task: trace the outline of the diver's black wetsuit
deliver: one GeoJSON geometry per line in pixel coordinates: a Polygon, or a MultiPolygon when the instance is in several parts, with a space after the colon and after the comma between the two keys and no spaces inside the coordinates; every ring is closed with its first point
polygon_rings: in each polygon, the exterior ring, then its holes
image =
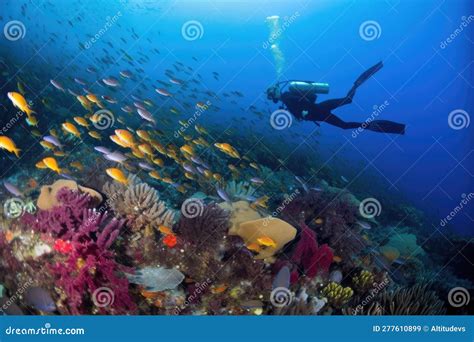
{"type": "Polygon", "coordinates": [[[342,98],[329,100],[319,103],[315,103],[316,99],[316,95],[301,92],[289,91],[282,93],[280,99],[288,110],[299,120],[304,120],[316,122],[324,122],[343,129],[351,129],[362,128],[377,132],[400,134],[405,134],[405,125],[391,121],[383,120],[374,120],[366,122],[348,122],[341,119],[332,113],[332,110],[345,105],[350,104],[357,88],[384,65],[380,62],[362,74],[356,81],[346,97],[342,98]],[[306,116],[303,112],[307,112],[306,116]]]}

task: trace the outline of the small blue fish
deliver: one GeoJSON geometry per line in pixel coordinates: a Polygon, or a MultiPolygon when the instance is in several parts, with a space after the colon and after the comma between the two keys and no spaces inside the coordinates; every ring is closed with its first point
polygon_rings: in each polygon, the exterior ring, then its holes
{"type": "Polygon", "coordinates": [[[231,202],[230,196],[226,193],[227,192],[218,186],[216,186],[216,191],[220,198],[229,203],[231,202]]]}
{"type": "Polygon", "coordinates": [[[254,177],[250,179],[251,182],[255,184],[263,184],[264,182],[261,178],[257,177],[254,177]]]}
{"type": "Polygon", "coordinates": [[[356,221],[356,222],[362,229],[369,230],[371,229],[371,225],[369,223],[362,221],[356,221]]]}
{"type": "Polygon", "coordinates": [[[48,291],[40,287],[31,287],[26,290],[24,298],[26,302],[29,306],[36,308],[35,309],[47,312],[52,312],[56,310],[56,306],[54,301],[48,291]]]}
{"type": "Polygon", "coordinates": [[[342,176],[339,178],[342,178],[340,179],[346,183],[348,183],[349,182],[346,177],[342,176]]]}
{"type": "Polygon", "coordinates": [[[300,177],[296,176],[295,177],[295,178],[302,186],[305,192],[309,192],[308,186],[305,183],[300,177]]]}

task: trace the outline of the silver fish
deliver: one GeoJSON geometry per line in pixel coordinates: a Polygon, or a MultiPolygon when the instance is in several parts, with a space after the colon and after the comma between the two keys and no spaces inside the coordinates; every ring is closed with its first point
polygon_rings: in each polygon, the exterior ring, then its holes
{"type": "Polygon", "coordinates": [[[48,142],[49,142],[57,147],[62,148],[62,144],[60,142],[56,137],[49,135],[48,136],[44,136],[43,139],[48,142]]]}
{"type": "Polygon", "coordinates": [[[7,181],[5,181],[3,182],[6,189],[12,194],[19,197],[23,197],[23,193],[14,185],[11,183],[7,181]]]}
{"type": "Polygon", "coordinates": [[[127,158],[125,155],[119,152],[111,152],[113,153],[105,154],[104,156],[106,159],[120,163],[121,163],[128,159],[127,158]]]}

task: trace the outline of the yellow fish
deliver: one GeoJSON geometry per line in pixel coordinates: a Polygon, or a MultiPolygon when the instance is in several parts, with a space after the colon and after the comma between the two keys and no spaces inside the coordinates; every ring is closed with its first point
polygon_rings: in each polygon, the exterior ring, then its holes
{"type": "Polygon", "coordinates": [[[149,176],[155,179],[160,180],[161,180],[161,177],[157,171],[154,170],[149,172],[149,176]]]}
{"type": "Polygon", "coordinates": [[[7,150],[8,152],[13,153],[19,158],[19,153],[21,150],[22,149],[18,149],[13,141],[13,140],[6,136],[0,136],[0,148],[7,150]]]}
{"type": "Polygon", "coordinates": [[[89,136],[91,136],[93,138],[100,140],[102,139],[100,135],[97,131],[90,131],[88,132],[89,136]]]}
{"type": "Polygon", "coordinates": [[[277,245],[275,241],[271,238],[267,236],[263,236],[259,238],[257,238],[257,241],[260,245],[268,247],[276,247],[277,245]]]}
{"type": "Polygon", "coordinates": [[[140,138],[147,142],[150,142],[151,140],[151,138],[148,132],[143,130],[137,130],[136,133],[140,138]]]}
{"type": "Polygon", "coordinates": [[[47,141],[43,140],[40,143],[42,147],[48,150],[53,150],[55,146],[51,143],[47,141]]]}
{"type": "Polygon", "coordinates": [[[158,158],[154,158],[152,161],[154,164],[159,166],[162,167],[164,166],[164,161],[162,159],[158,158]]]}
{"type": "Polygon", "coordinates": [[[215,143],[214,146],[218,148],[221,151],[230,156],[234,158],[240,158],[240,156],[237,150],[229,144],[227,143],[215,143]]]}
{"type": "Polygon", "coordinates": [[[106,173],[112,178],[120,183],[124,184],[128,184],[128,180],[124,173],[119,169],[117,168],[108,168],[110,169],[106,169],[106,173]]]}
{"type": "Polygon", "coordinates": [[[150,145],[146,144],[142,144],[138,146],[138,149],[145,154],[150,156],[153,157],[153,151],[150,145]]]}
{"type": "Polygon", "coordinates": [[[42,160],[46,167],[58,173],[62,172],[61,171],[55,158],[51,157],[47,157],[42,160]]]}
{"type": "Polygon", "coordinates": [[[324,224],[322,223],[324,222],[322,218],[318,218],[316,219],[315,219],[314,223],[318,225],[324,224]]]}
{"type": "Polygon", "coordinates": [[[75,122],[81,126],[88,128],[89,126],[88,122],[82,117],[77,116],[73,118],[75,122]]]}
{"type": "Polygon", "coordinates": [[[194,151],[192,147],[189,145],[183,145],[180,149],[180,151],[184,154],[186,153],[190,155],[194,155],[194,151]]]}
{"type": "Polygon", "coordinates": [[[32,115],[28,117],[27,117],[26,121],[29,126],[32,126],[37,127],[38,123],[38,122],[37,118],[32,115]]]}
{"type": "Polygon", "coordinates": [[[97,97],[96,95],[92,94],[87,94],[86,97],[90,102],[94,103],[100,108],[104,108],[103,104],[100,101],[97,97]]]}
{"type": "Polygon", "coordinates": [[[36,129],[33,129],[31,132],[33,136],[38,137],[42,137],[42,135],[40,131],[36,129]]]}
{"type": "Polygon", "coordinates": [[[144,151],[143,153],[140,149],[134,149],[136,148],[132,149],[132,154],[137,158],[141,159],[145,157],[144,151]]]}
{"type": "Polygon", "coordinates": [[[46,169],[47,167],[45,163],[41,160],[42,161],[37,162],[35,165],[36,168],[41,169],[46,169]]]}
{"type": "Polygon", "coordinates": [[[82,164],[78,161],[73,161],[75,162],[71,162],[70,165],[71,166],[75,168],[80,171],[82,171],[84,168],[82,164]]]}
{"type": "MultiPolygon", "coordinates": [[[[53,154],[58,157],[64,157],[65,155],[64,151],[55,151],[53,154]]],[[[64,170],[63,171],[64,173],[64,170]]]]}
{"type": "Polygon", "coordinates": [[[116,129],[115,132],[116,136],[126,145],[129,147],[133,146],[135,144],[133,134],[127,130],[123,129],[116,129]]]}
{"type": "Polygon", "coordinates": [[[67,122],[66,122],[62,124],[62,128],[69,133],[77,137],[78,138],[80,138],[81,134],[75,125],[71,123],[67,122]]]}
{"type": "Polygon", "coordinates": [[[20,109],[21,111],[25,113],[29,116],[33,113],[37,113],[31,109],[28,104],[25,98],[20,93],[14,92],[8,92],[8,97],[16,108],[20,109]]]}
{"type": "Polygon", "coordinates": [[[116,135],[111,135],[110,138],[113,142],[122,147],[126,148],[130,147],[125,143],[116,135]]]}
{"type": "Polygon", "coordinates": [[[79,96],[76,97],[76,98],[80,103],[83,107],[84,108],[89,111],[92,111],[92,104],[85,96],[81,95],[79,96]]]}

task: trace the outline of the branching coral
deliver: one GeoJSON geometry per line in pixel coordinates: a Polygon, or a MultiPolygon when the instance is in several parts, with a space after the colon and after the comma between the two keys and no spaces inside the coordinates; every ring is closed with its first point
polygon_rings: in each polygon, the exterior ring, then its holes
{"type": "Polygon", "coordinates": [[[117,237],[124,222],[109,218],[108,213],[101,213],[90,207],[91,197],[86,194],[80,194],[65,188],[58,192],[58,201],[63,204],[47,211],[40,210],[36,215],[25,214],[22,219],[23,223],[41,233],[46,233],[55,239],[55,247],[60,260],[49,266],[53,272],[60,297],[59,311],[68,314],[81,314],[90,313],[87,308],[94,304],[98,312],[116,314],[134,312],[135,307],[128,292],[128,279],[116,275],[127,269],[115,261],[114,252],[110,249],[117,237]],[[112,292],[112,297],[107,306],[102,305],[98,297],[104,287],[112,292]]]}
{"type": "Polygon", "coordinates": [[[145,183],[141,183],[138,178],[134,176],[129,176],[128,187],[116,182],[108,182],[104,185],[103,190],[108,196],[107,202],[117,215],[126,218],[129,226],[136,230],[142,229],[150,225],[156,228],[160,225],[172,226],[175,220],[175,212],[167,208],[165,202],[161,201],[158,191],[151,187],[145,183]]]}

